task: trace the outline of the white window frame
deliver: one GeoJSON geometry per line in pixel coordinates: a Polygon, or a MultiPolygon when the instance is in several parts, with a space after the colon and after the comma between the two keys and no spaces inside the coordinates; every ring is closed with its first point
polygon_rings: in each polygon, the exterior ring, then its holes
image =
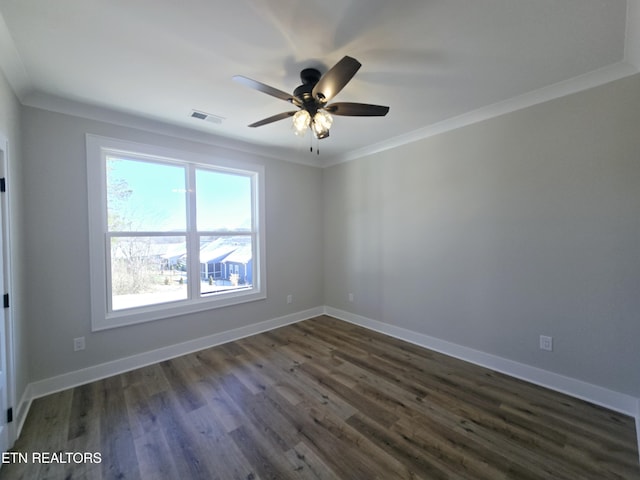
{"type": "MultiPolygon", "coordinates": [[[[185,151],[179,151],[91,134],[86,134],[89,227],[91,314],[92,331],[96,331],[166,318],[254,301],[266,298],[265,243],[264,166],[250,162],[224,159],[185,151]],[[249,175],[252,180],[252,213],[253,287],[219,294],[197,296],[191,287],[190,299],[113,311],[109,311],[110,297],[110,274],[107,217],[106,158],[114,154],[131,158],[184,165],[188,164],[233,173],[249,175]]],[[[193,223],[186,231],[191,240],[188,271],[192,278],[199,278],[200,270],[197,242],[198,235],[208,232],[196,232],[193,223]]]]}

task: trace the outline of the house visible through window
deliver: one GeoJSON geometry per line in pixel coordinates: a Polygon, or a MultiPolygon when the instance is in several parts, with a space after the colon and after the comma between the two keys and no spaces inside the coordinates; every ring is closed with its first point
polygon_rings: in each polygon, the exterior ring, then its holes
{"type": "Polygon", "coordinates": [[[94,329],[106,328],[264,298],[264,271],[259,261],[263,258],[260,232],[261,220],[262,171],[260,166],[231,164],[223,161],[172,152],[89,135],[87,139],[91,235],[92,301],[92,324],[94,329]]]}

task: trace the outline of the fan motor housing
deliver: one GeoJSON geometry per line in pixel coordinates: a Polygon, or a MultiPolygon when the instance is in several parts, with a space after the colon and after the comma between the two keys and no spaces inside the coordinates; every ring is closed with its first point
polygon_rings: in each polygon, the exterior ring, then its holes
{"type": "Polygon", "coordinates": [[[301,80],[304,85],[309,84],[313,85],[317,84],[321,77],[321,72],[314,68],[306,68],[301,71],[300,76],[301,80]]]}
{"type": "Polygon", "coordinates": [[[317,84],[321,77],[321,72],[314,68],[306,68],[301,71],[300,76],[303,85],[298,86],[294,91],[294,96],[301,100],[306,110],[312,115],[317,111],[318,106],[312,94],[313,88],[317,84]]]}

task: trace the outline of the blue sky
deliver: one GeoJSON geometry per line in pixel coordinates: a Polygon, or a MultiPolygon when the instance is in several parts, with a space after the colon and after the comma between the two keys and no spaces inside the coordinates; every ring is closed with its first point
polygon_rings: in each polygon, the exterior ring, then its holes
{"type": "MultiPolygon", "coordinates": [[[[110,215],[115,214],[132,222],[133,230],[146,231],[163,231],[184,230],[186,226],[186,168],[177,165],[152,163],[143,161],[118,159],[110,156],[107,169],[108,185],[113,185],[119,180],[125,181],[127,189],[133,191],[127,200],[117,201],[109,200],[110,215]]],[[[197,211],[197,224],[200,231],[248,226],[251,210],[251,181],[249,177],[203,169],[196,169],[197,211]]]]}

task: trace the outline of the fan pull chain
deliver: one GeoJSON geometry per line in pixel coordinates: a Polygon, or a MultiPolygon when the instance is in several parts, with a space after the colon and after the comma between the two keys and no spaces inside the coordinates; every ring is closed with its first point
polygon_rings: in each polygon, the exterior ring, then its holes
{"type": "MultiPolygon", "coordinates": [[[[313,139],[315,138],[313,134],[310,134],[310,152],[313,153],[313,139]]],[[[316,138],[316,154],[319,155],[319,139],[316,138]]]]}

